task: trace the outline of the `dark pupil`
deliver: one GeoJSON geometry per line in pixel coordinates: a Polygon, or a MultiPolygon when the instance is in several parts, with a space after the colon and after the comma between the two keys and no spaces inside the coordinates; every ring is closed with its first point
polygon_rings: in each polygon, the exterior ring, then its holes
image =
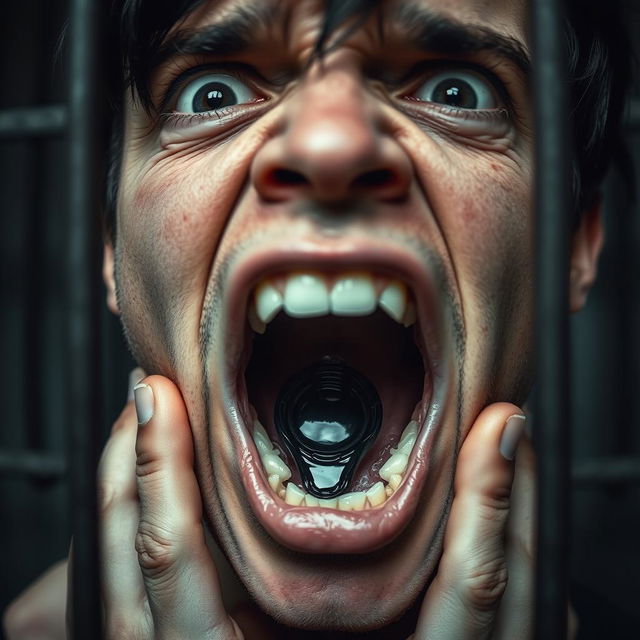
{"type": "Polygon", "coordinates": [[[471,109],[476,108],[478,100],[475,92],[471,86],[463,80],[457,79],[445,79],[438,84],[434,91],[433,102],[445,104],[456,107],[471,109]]]}
{"type": "Polygon", "coordinates": [[[216,110],[226,106],[237,104],[237,97],[231,88],[227,84],[216,82],[211,82],[204,85],[195,95],[193,101],[194,111],[197,112],[216,110]]]}

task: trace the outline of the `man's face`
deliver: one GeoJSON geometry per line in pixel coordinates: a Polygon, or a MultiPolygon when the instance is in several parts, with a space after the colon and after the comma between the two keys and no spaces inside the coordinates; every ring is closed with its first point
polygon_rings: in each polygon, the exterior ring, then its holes
{"type": "MultiPolygon", "coordinates": [[[[148,372],[168,374],[182,389],[193,429],[197,471],[208,520],[239,575],[264,610],[292,625],[371,627],[399,616],[416,598],[436,569],[451,497],[456,454],[476,414],[491,400],[522,402],[530,381],[532,139],[526,76],[526,3],[522,0],[388,0],[342,43],[308,66],[323,20],[323,3],[312,0],[246,1],[207,2],[173,29],[168,39],[202,30],[205,35],[155,69],[151,87],[159,118],[128,100],[117,218],[116,270],[119,310],[135,355],[148,372]],[[326,355],[358,372],[374,385],[383,408],[380,430],[341,492],[355,492],[353,499],[318,503],[273,420],[279,394],[300,379],[306,367],[321,367],[326,355]],[[243,30],[236,49],[217,50],[225,29],[243,30]],[[395,456],[391,472],[378,473],[399,443],[406,458],[395,456]],[[252,439],[256,416],[273,444],[252,439]],[[399,439],[410,421],[417,421],[417,436],[399,439]],[[293,482],[310,496],[300,501],[293,482]],[[281,457],[261,450],[274,445],[281,457]]],[[[305,413],[288,395],[290,413],[305,413]]],[[[318,414],[330,412],[324,396],[318,414]]]]}

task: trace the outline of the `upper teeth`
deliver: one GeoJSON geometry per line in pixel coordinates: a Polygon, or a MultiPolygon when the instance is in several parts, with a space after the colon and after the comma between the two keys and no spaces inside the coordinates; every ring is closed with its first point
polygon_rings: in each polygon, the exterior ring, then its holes
{"type": "Polygon", "coordinates": [[[363,271],[341,273],[330,283],[327,277],[319,273],[305,272],[294,272],[287,275],[283,280],[265,279],[259,283],[255,290],[253,304],[249,306],[248,314],[249,322],[254,330],[261,333],[265,331],[265,326],[283,309],[289,316],[301,318],[322,316],[330,314],[341,316],[362,316],[372,314],[378,306],[396,321],[408,326],[414,323],[416,318],[415,307],[408,295],[406,284],[395,279],[385,281],[377,286],[372,275],[363,271]]]}

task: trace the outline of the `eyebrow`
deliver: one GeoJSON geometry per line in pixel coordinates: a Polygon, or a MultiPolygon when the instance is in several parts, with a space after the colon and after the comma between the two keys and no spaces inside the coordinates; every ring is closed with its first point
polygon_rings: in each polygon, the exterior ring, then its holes
{"type": "Polygon", "coordinates": [[[158,49],[151,61],[151,68],[155,69],[174,56],[196,54],[206,54],[218,56],[235,55],[248,49],[255,41],[255,32],[278,21],[278,14],[272,2],[263,1],[236,8],[232,14],[217,22],[194,29],[180,30],[166,39],[158,49]]]}
{"type": "Polygon", "coordinates": [[[514,64],[525,78],[529,76],[531,68],[531,58],[524,45],[519,40],[502,34],[489,27],[481,25],[463,23],[412,3],[403,6],[396,11],[393,19],[398,28],[409,34],[408,44],[422,51],[444,55],[454,55],[487,52],[492,53],[514,64]]]}

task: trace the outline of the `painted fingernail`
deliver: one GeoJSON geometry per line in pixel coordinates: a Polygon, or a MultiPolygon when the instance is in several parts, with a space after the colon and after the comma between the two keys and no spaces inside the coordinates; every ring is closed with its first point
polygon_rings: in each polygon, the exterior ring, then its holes
{"type": "Polygon", "coordinates": [[[139,384],[134,387],[134,395],[136,411],[139,425],[144,425],[153,417],[154,409],[154,400],[152,388],[148,385],[144,384],[139,384]]]}
{"type": "Polygon", "coordinates": [[[526,420],[525,415],[517,414],[509,417],[505,424],[500,441],[499,450],[502,456],[506,459],[510,461],[514,459],[519,441],[523,433],[526,420]]]}
{"type": "Polygon", "coordinates": [[[130,401],[134,399],[134,388],[145,376],[143,369],[138,366],[131,371],[129,375],[128,388],[128,392],[127,401],[130,401]]]}

